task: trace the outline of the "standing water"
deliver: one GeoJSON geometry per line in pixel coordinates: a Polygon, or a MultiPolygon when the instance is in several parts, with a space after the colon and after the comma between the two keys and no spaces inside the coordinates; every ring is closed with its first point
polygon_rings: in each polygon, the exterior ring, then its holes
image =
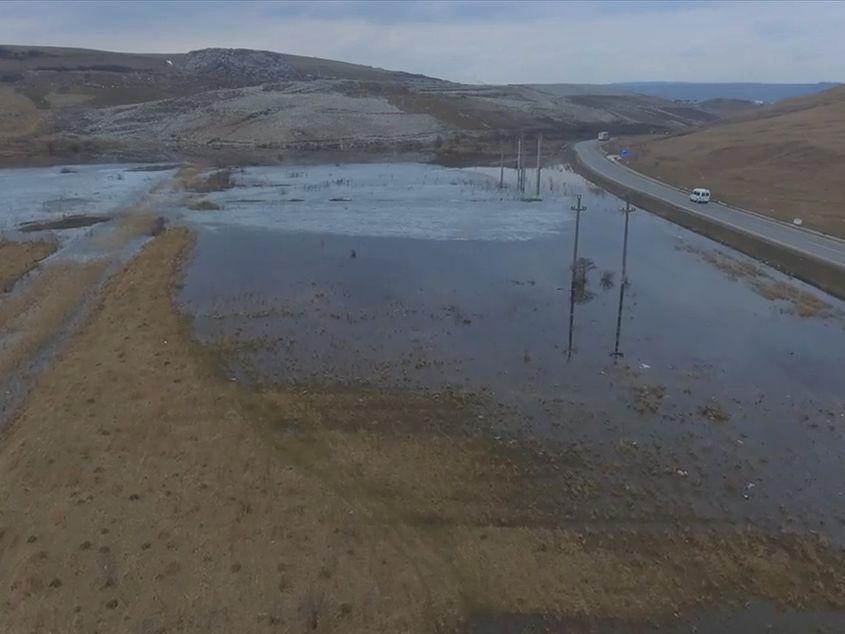
{"type": "Polygon", "coordinates": [[[180,299],[203,341],[227,341],[232,374],[244,380],[291,385],[320,383],[432,391],[459,390],[483,396],[491,411],[477,424],[494,434],[588,447],[609,486],[639,486],[642,517],[663,515],[701,524],[751,522],[772,530],[819,529],[842,542],[845,532],[843,455],[845,304],[645,211],[630,213],[626,287],[621,290],[625,203],[560,166],[543,173],[541,200],[521,201],[511,181],[498,189],[499,168],[464,170],[421,165],[347,165],[292,168],[247,168],[234,189],[209,195],[222,209],[185,216],[199,229],[199,240],[180,299]],[[578,256],[572,267],[576,214],[570,209],[579,194],[582,202],[578,256]],[[612,473],[619,459],[635,463],[624,483],[612,473]]]}

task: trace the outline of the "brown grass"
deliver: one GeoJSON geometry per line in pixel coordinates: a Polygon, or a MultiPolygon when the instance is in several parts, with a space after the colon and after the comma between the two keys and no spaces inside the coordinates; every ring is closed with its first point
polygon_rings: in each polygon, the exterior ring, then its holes
{"type": "Polygon", "coordinates": [[[107,265],[104,261],[96,260],[80,264],[74,263],[58,264],[47,267],[20,292],[0,299],[0,379],[5,378],[24,361],[34,356],[51,338],[59,327],[80,303],[86,291],[100,279],[107,265]]]}
{"type": "Polygon", "coordinates": [[[217,355],[192,340],[187,323],[173,309],[170,298],[193,238],[178,228],[156,238],[105,289],[101,304],[55,365],[47,371],[0,442],[0,617],[7,631],[152,631],[227,632],[277,628],[284,631],[413,632],[462,630],[465,620],[480,614],[534,614],[627,619],[671,617],[673,611],[718,602],[724,607],[757,597],[799,607],[845,606],[842,554],[816,538],[770,537],[750,532],[654,534],[638,529],[624,535],[586,535],[558,523],[546,500],[565,498],[574,508],[588,501],[590,488],[572,455],[559,464],[523,445],[497,441],[470,431],[480,403],[469,397],[329,388],[247,390],[220,375],[217,355]]]}
{"type": "Polygon", "coordinates": [[[763,268],[752,262],[745,259],[738,259],[718,251],[706,251],[687,246],[683,249],[696,254],[705,261],[717,268],[732,279],[745,281],[757,294],[771,301],[786,301],[790,306],[789,310],[801,317],[817,317],[824,318],[833,317],[836,313],[831,305],[810,292],[805,291],[790,283],[773,279],[763,268]]]}
{"type": "Polygon", "coordinates": [[[731,279],[744,280],[761,277],[766,275],[762,268],[753,262],[746,259],[737,259],[720,252],[714,251],[702,251],[699,255],[706,261],[728,275],[731,279]]]}
{"type": "Polygon", "coordinates": [[[802,218],[804,225],[845,238],[845,194],[841,185],[841,176],[845,167],[845,89],[837,88],[822,94],[786,102],[745,120],[716,124],[693,133],[632,143],[635,149],[631,167],[687,190],[700,185],[712,188],[715,198],[786,221],[802,218]]]}
{"type": "Polygon", "coordinates": [[[11,88],[0,85],[0,139],[10,139],[22,137],[37,133],[42,127],[42,118],[36,106],[29,98],[16,92],[11,88]]]}
{"type": "Polygon", "coordinates": [[[175,188],[185,191],[196,193],[206,193],[222,191],[230,189],[234,186],[234,181],[232,177],[232,172],[229,168],[209,172],[203,167],[199,165],[191,165],[180,168],[175,177],[175,188]]]}
{"type": "Polygon", "coordinates": [[[98,248],[108,251],[118,250],[134,239],[144,236],[154,236],[160,233],[165,223],[163,218],[153,211],[147,199],[135,206],[127,209],[116,217],[112,231],[97,234],[92,237],[92,244],[98,248]]]}
{"type": "Polygon", "coordinates": [[[801,317],[827,317],[833,314],[832,306],[814,295],[785,282],[768,279],[761,279],[754,282],[753,287],[757,293],[769,300],[777,300],[789,302],[793,311],[801,317]]]}
{"type": "Polygon", "coordinates": [[[41,241],[35,242],[14,242],[0,240],[0,293],[5,293],[10,291],[18,280],[37,266],[40,261],[55,252],[58,245],[52,242],[41,241]]]}

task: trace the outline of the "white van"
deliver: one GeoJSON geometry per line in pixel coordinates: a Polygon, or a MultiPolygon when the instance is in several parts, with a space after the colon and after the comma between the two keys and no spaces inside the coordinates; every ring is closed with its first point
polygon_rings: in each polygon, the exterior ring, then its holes
{"type": "Polygon", "coordinates": [[[711,193],[709,189],[703,188],[694,188],[689,197],[691,201],[699,203],[705,203],[709,202],[711,197],[711,193]]]}

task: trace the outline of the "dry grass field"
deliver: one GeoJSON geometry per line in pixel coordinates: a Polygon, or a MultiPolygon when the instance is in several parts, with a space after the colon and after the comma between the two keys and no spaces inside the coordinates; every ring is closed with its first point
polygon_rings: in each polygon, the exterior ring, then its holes
{"type": "Polygon", "coordinates": [[[37,132],[41,124],[41,115],[32,101],[26,96],[16,92],[11,88],[0,85],[0,140],[6,140],[20,137],[37,132]]]}
{"type": "Polygon", "coordinates": [[[656,178],[684,188],[703,186],[711,188],[718,199],[786,221],[801,218],[805,226],[845,238],[845,189],[841,180],[845,169],[845,87],[839,87],[816,95],[788,100],[748,117],[713,125],[691,133],[667,137],[635,140],[632,167],[656,178]]]}
{"type": "Polygon", "coordinates": [[[54,243],[41,241],[37,242],[13,242],[0,239],[0,294],[10,291],[18,279],[37,266],[40,261],[54,252],[58,246],[54,243]]]}
{"type": "Polygon", "coordinates": [[[586,504],[594,487],[577,453],[534,453],[530,447],[459,433],[461,419],[475,420],[476,401],[460,396],[352,389],[247,389],[223,375],[217,351],[197,343],[171,301],[194,238],[185,228],[163,232],[106,285],[88,320],[52,366],[47,368],[0,440],[0,577],[0,619],[6,632],[63,631],[201,632],[266,631],[423,632],[471,631],[486,619],[536,618],[560,625],[613,618],[636,627],[669,619],[678,611],[709,605],[736,606],[756,598],[784,606],[814,608],[843,606],[842,555],[825,540],[812,537],[767,535],[753,530],[581,532],[550,509],[547,500],[565,497],[563,513],[586,504]]]}

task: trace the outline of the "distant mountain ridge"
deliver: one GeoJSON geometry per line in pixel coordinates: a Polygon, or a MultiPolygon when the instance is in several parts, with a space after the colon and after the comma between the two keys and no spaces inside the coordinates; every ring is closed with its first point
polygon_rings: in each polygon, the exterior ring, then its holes
{"type": "Polygon", "coordinates": [[[786,99],[822,92],[842,84],[834,82],[800,83],[755,83],[751,82],[739,83],[709,83],[687,82],[646,81],[648,82],[624,82],[608,84],[605,86],[623,91],[647,95],[671,100],[704,101],[715,99],[728,99],[754,101],[773,103],[786,99]]]}
{"type": "Polygon", "coordinates": [[[662,134],[681,131],[737,113],[754,104],[723,99],[700,104],[681,103],[617,87],[574,84],[523,85],[469,85],[405,72],[270,51],[212,48],[173,54],[137,54],[69,48],[1,45],[0,50],[0,164],[102,160],[169,160],[193,158],[217,162],[273,162],[323,153],[354,158],[385,155],[475,161],[481,154],[494,161],[522,135],[544,135],[549,152],[571,140],[587,138],[605,129],[612,134],[662,134]]]}

